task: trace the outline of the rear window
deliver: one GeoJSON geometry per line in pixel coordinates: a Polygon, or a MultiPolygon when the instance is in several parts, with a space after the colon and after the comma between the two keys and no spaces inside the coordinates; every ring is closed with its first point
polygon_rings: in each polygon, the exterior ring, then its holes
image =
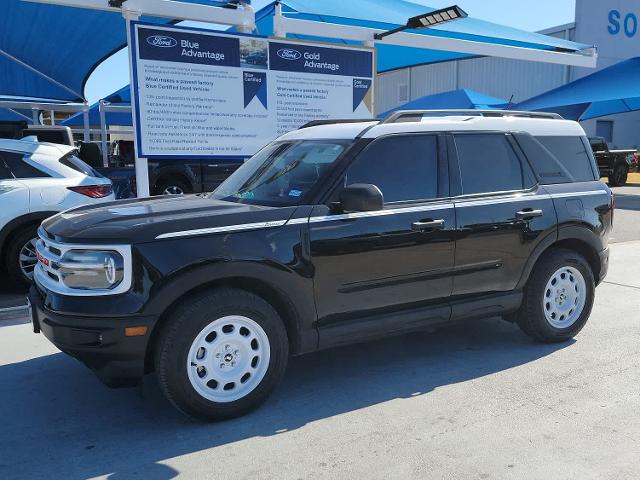
{"type": "Polygon", "coordinates": [[[88,176],[101,178],[103,176],[94,169],[72,153],[64,156],[60,159],[60,163],[76,171],[88,176]]]}
{"type": "Polygon", "coordinates": [[[572,181],[583,182],[596,180],[592,164],[592,160],[590,155],[582,138],[577,136],[538,136],[537,139],[557,160],[567,171],[570,175],[572,181]]]}

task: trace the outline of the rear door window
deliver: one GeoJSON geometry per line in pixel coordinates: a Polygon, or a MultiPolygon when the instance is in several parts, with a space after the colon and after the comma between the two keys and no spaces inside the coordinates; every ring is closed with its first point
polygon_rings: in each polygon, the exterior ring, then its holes
{"type": "Polygon", "coordinates": [[[570,174],[572,181],[583,182],[597,180],[592,167],[592,159],[582,138],[578,136],[538,136],[537,139],[557,160],[570,174]]]}
{"type": "MultiPolygon", "coordinates": [[[[521,190],[525,188],[525,175],[519,158],[507,138],[504,134],[458,134],[454,136],[458,159],[463,194],[471,194],[521,190]]],[[[532,186],[533,182],[529,181],[527,187],[532,186]]]]}
{"type": "Polygon", "coordinates": [[[14,177],[18,179],[41,178],[50,176],[25,160],[25,155],[21,153],[9,152],[4,152],[2,155],[7,165],[14,177]]]}
{"type": "Polygon", "coordinates": [[[2,154],[0,151],[0,180],[9,180],[14,179],[13,175],[4,162],[2,158],[2,154]]]}
{"type": "Polygon", "coordinates": [[[437,136],[421,134],[419,135],[397,135],[380,138],[369,145],[354,161],[347,170],[345,181],[345,185],[359,183],[372,184],[377,186],[383,194],[385,203],[403,202],[433,199],[438,197],[438,149],[437,136]]]}

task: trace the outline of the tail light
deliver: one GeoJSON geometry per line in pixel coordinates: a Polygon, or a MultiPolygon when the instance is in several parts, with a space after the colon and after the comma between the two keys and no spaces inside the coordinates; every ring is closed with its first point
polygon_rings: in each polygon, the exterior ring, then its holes
{"type": "Polygon", "coordinates": [[[94,199],[107,197],[113,193],[113,188],[111,184],[104,184],[100,185],[86,185],[82,186],[66,187],[70,190],[94,199]]]}
{"type": "Polygon", "coordinates": [[[638,152],[635,152],[633,155],[633,163],[637,165],[638,163],[638,159],[639,155],[638,152]]]}

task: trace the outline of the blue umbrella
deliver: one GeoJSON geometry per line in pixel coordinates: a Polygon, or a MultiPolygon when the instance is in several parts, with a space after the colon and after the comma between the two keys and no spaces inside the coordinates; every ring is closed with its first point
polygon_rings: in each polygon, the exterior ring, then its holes
{"type": "Polygon", "coordinates": [[[586,120],[603,116],[640,110],[640,57],[634,57],[619,63],[515,105],[516,110],[545,111],[558,113],[567,118],[577,120],[586,120]]]}
{"type": "Polygon", "coordinates": [[[401,110],[429,110],[452,109],[488,109],[505,108],[509,105],[506,100],[490,96],[468,89],[460,89],[422,97],[407,103],[396,108],[380,114],[379,117],[383,118],[396,111],[401,110]]]}

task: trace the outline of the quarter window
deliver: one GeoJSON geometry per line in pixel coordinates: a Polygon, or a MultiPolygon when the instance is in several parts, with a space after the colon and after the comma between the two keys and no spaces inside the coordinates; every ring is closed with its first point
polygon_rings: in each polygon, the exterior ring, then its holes
{"type": "Polygon", "coordinates": [[[524,177],[521,163],[506,136],[495,134],[470,134],[455,136],[463,194],[467,194],[508,191],[524,189],[524,177]]]}
{"type": "Polygon", "coordinates": [[[375,185],[382,191],[385,203],[438,198],[438,171],[437,138],[432,135],[398,135],[382,138],[375,141],[364,150],[347,170],[345,181],[345,185],[363,183],[375,185]]]}
{"type": "Polygon", "coordinates": [[[537,139],[557,160],[568,172],[571,176],[573,181],[592,181],[596,180],[592,166],[592,161],[581,136],[538,136],[537,139]]]}

